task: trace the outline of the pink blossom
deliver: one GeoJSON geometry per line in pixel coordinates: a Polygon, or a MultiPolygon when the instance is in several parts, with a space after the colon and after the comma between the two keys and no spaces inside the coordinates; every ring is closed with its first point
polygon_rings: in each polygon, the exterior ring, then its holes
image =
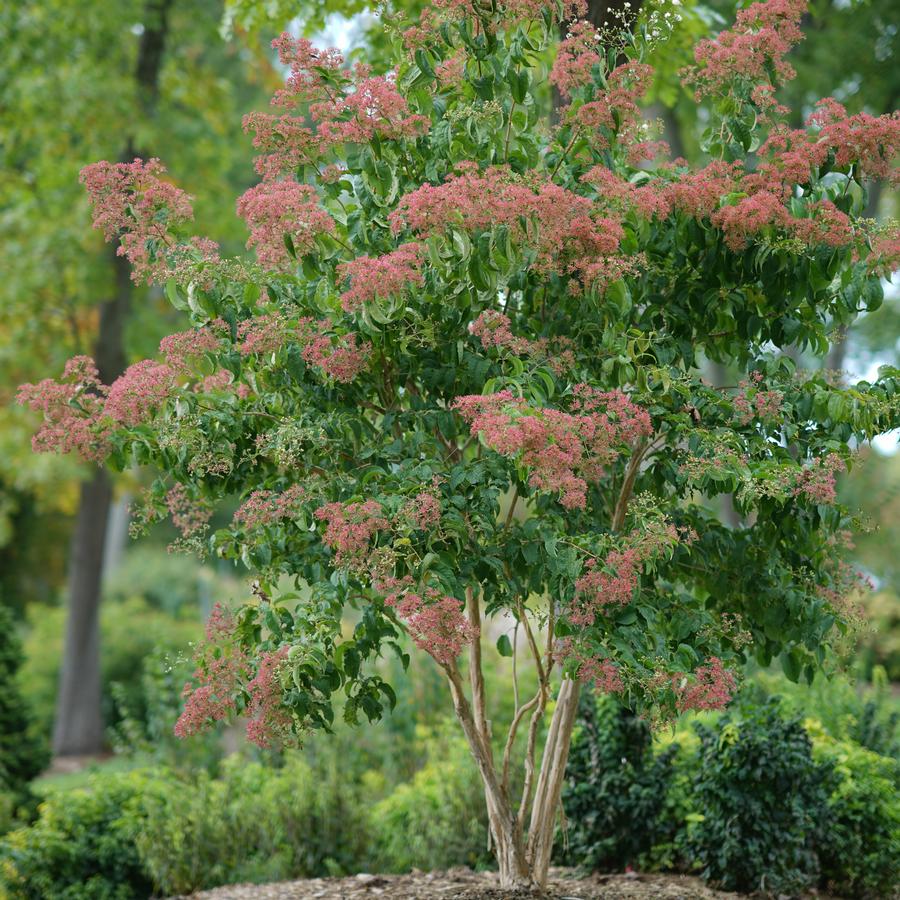
{"type": "Polygon", "coordinates": [[[836,499],[836,474],[846,471],[846,464],[842,458],[833,452],[815,460],[800,473],[794,492],[795,496],[801,496],[817,504],[833,504],[836,499]]]}
{"type": "Polygon", "coordinates": [[[85,459],[100,462],[109,454],[109,429],[102,421],[104,403],[108,388],[100,383],[98,370],[90,358],[78,355],[67,362],[60,382],[47,378],[37,384],[21,384],[17,394],[17,402],[43,414],[43,420],[32,439],[32,447],[37,452],[53,452],[64,453],[75,451],[85,459]]]}
{"type": "Polygon", "coordinates": [[[588,483],[598,481],[607,465],[614,461],[624,447],[639,437],[649,435],[651,428],[649,416],[619,391],[601,392],[579,384],[575,389],[574,414],[548,408],[529,409],[523,400],[505,390],[491,395],[473,395],[456,398],[451,405],[470,426],[472,433],[481,433],[486,444],[501,455],[518,457],[532,471],[528,482],[536,489],[560,493],[560,503],[567,508],[585,508],[588,483]]]}
{"type": "Polygon", "coordinates": [[[680,536],[674,525],[661,524],[645,531],[633,531],[625,539],[622,546],[611,550],[602,561],[592,557],[585,562],[583,573],[576,582],[574,604],[568,618],[576,625],[591,626],[599,613],[607,606],[624,606],[631,602],[638,585],[643,564],[679,542],[680,536]]]}
{"type": "Polygon", "coordinates": [[[288,334],[288,326],[284,317],[278,314],[267,314],[250,318],[243,321],[238,325],[237,334],[240,353],[244,356],[277,352],[284,344],[288,334]]]}
{"type": "Polygon", "coordinates": [[[738,11],[734,29],[722,31],[716,38],[699,41],[694,50],[696,65],[689,67],[682,73],[685,84],[694,87],[698,97],[720,91],[727,92],[732,82],[738,79],[776,86],[794,77],[795,71],[784,59],[787,52],[804,37],[798,23],[807,8],[807,0],[765,0],[738,11]]]}
{"type": "Polygon", "coordinates": [[[199,328],[194,328],[166,336],[160,341],[159,349],[172,369],[179,371],[190,371],[190,362],[206,353],[216,353],[220,348],[221,337],[226,326],[220,318],[199,328]]]}
{"type": "Polygon", "coordinates": [[[351,503],[333,502],[317,509],[314,514],[315,518],[326,523],[326,527],[323,539],[335,552],[334,562],[336,567],[356,567],[363,561],[371,541],[380,530],[386,530],[390,527],[380,504],[373,500],[363,502],[351,503]]]}
{"type": "Polygon", "coordinates": [[[295,515],[297,508],[306,498],[306,489],[301,485],[295,483],[280,494],[269,490],[257,490],[251,493],[234,514],[233,521],[237,524],[249,529],[278,523],[295,515]]]}
{"type": "Polygon", "coordinates": [[[169,490],[166,496],[166,505],[174,525],[181,532],[184,537],[189,537],[203,528],[212,516],[212,511],[207,504],[197,501],[189,496],[186,488],[183,484],[177,483],[169,490]]]}
{"type": "Polygon", "coordinates": [[[196,656],[199,664],[193,675],[194,686],[189,682],[185,684],[182,696],[185,700],[185,706],[174,727],[175,735],[182,738],[198,733],[215,721],[226,719],[237,712],[237,698],[248,669],[248,660],[235,641],[234,634],[235,620],[223,605],[217,603],[213,608],[206,627],[206,642],[198,648],[196,656]]]}
{"type": "Polygon", "coordinates": [[[314,187],[291,180],[265,181],[247,191],[237,201],[237,214],[245,220],[252,231],[246,246],[255,248],[260,265],[275,270],[287,270],[294,264],[285,245],[285,236],[290,237],[298,258],[314,251],[316,237],[321,234],[331,234],[334,230],[334,221],[318,204],[318,197],[314,187]]]}
{"type": "Polygon", "coordinates": [[[465,645],[477,637],[477,630],[473,628],[463,613],[461,602],[452,596],[443,595],[437,589],[427,588],[422,594],[408,590],[390,594],[385,599],[385,604],[396,609],[398,615],[406,621],[407,628],[416,646],[428,653],[440,664],[449,665],[458,656],[465,645]]]}
{"type": "Polygon", "coordinates": [[[349,279],[351,283],[349,289],[341,295],[342,308],[351,313],[367,302],[400,294],[406,289],[423,284],[424,278],[421,270],[422,248],[418,243],[411,242],[402,244],[395,250],[385,255],[374,258],[362,256],[352,261],[340,264],[337,268],[337,277],[342,280],[349,279]]]}
{"type": "Polygon", "coordinates": [[[593,66],[600,64],[601,70],[605,67],[603,46],[598,39],[598,29],[591,22],[584,20],[571,24],[566,36],[558,46],[556,58],[550,72],[549,81],[556,86],[564,97],[569,96],[574,89],[593,84],[592,72],[593,66]]]}
{"type": "Polygon", "coordinates": [[[288,709],[283,705],[284,691],[278,671],[288,655],[289,647],[285,645],[276,650],[262,653],[256,675],[247,685],[247,691],[250,697],[247,709],[248,720],[246,728],[247,737],[253,743],[263,748],[271,746],[283,740],[291,731],[292,717],[288,709]]]}
{"type": "Polygon", "coordinates": [[[589,657],[581,659],[578,671],[578,680],[582,682],[592,682],[594,689],[604,693],[620,693],[625,689],[618,666],[609,659],[600,659],[589,657]]]}
{"type": "Polygon", "coordinates": [[[409,503],[405,511],[407,518],[411,520],[415,527],[421,530],[427,530],[439,524],[441,516],[441,499],[434,494],[427,491],[421,491],[409,503]]]}
{"type": "Polygon", "coordinates": [[[170,235],[170,227],[184,224],[193,218],[190,198],[186,193],[158,177],[166,171],[157,158],[145,162],[136,158],[133,163],[112,164],[104,161],[87,166],[80,173],[92,204],[94,227],[102,230],[107,240],[120,239],[119,255],[125,256],[131,264],[133,280],[159,281],[169,276],[170,270],[165,258],[166,251],[174,242],[170,235]]]}
{"type": "Polygon", "coordinates": [[[411,112],[405,98],[400,95],[391,79],[383,76],[358,79],[353,91],[310,106],[310,115],[319,122],[318,133],[328,146],[344,142],[366,143],[377,137],[383,140],[395,140],[420,136],[426,132],[431,124],[429,118],[411,112]]]}
{"type": "Polygon", "coordinates": [[[474,163],[464,163],[440,185],[426,184],[401,198],[396,208],[388,217],[395,234],[406,228],[422,236],[444,233],[449,227],[471,232],[484,231],[505,223],[517,240],[537,251],[534,267],[537,271],[563,273],[582,268],[600,256],[615,252],[623,235],[621,225],[612,219],[597,215],[592,202],[547,180],[535,177],[529,182],[503,166],[491,167],[481,172],[474,163]]]}
{"type": "Polygon", "coordinates": [[[735,676],[729,671],[724,669],[721,660],[716,657],[710,657],[707,663],[698,667],[691,678],[685,678],[681,676],[673,676],[673,685],[676,695],[676,705],[680,713],[690,710],[716,710],[723,709],[731,699],[736,685],[735,676]]]}
{"type": "Polygon", "coordinates": [[[309,320],[303,320],[300,327],[305,333],[304,338],[307,342],[301,351],[302,358],[310,365],[317,367],[327,376],[340,383],[350,383],[367,367],[372,345],[368,342],[357,343],[357,336],[352,333],[342,336],[326,332],[327,321],[311,325],[309,320]]]}
{"type": "Polygon", "coordinates": [[[104,407],[104,414],[120,425],[134,426],[147,421],[151,414],[169,398],[175,386],[176,373],[170,366],[150,360],[143,360],[130,366],[110,387],[104,407]]]}

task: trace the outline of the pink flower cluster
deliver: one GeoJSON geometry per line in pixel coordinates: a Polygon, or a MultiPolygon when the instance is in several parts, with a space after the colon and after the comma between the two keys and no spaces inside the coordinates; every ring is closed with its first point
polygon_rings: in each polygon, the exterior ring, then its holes
{"type": "Polygon", "coordinates": [[[539,359],[559,374],[574,368],[575,358],[564,337],[552,341],[546,338],[531,340],[513,335],[509,318],[498,310],[484,310],[468,327],[469,332],[481,342],[483,348],[488,349],[492,348],[505,350],[516,355],[525,355],[534,360],[539,359]]]}
{"type": "Polygon", "coordinates": [[[603,49],[597,27],[588,21],[582,20],[572,24],[563,40],[559,43],[556,56],[549,76],[550,82],[556,86],[564,97],[569,97],[573,90],[593,83],[592,70],[597,63],[604,69],[603,49]]]}
{"type": "Polygon", "coordinates": [[[763,376],[761,372],[753,372],[750,381],[744,380],[739,383],[739,392],[735,397],[733,401],[739,423],[743,425],[747,425],[756,418],[766,422],[776,422],[781,414],[784,397],[780,391],[774,390],[762,390],[759,386],[763,376]]]}
{"type": "Polygon", "coordinates": [[[390,594],[385,599],[386,605],[395,608],[398,615],[406,621],[407,628],[416,646],[428,653],[440,664],[449,665],[460,653],[463,647],[477,636],[477,630],[473,628],[463,613],[460,601],[433,588],[427,588],[420,594],[407,589],[390,594]]]}
{"type": "Polygon", "coordinates": [[[356,334],[337,335],[326,331],[329,321],[312,324],[310,320],[301,321],[301,331],[306,330],[305,338],[307,342],[301,351],[301,355],[307,364],[317,367],[327,376],[340,383],[351,383],[368,365],[372,347],[370,342],[358,343],[356,334]]]}
{"type": "Polygon", "coordinates": [[[174,370],[181,372],[191,371],[191,362],[206,353],[216,353],[220,348],[220,341],[227,327],[223,320],[218,319],[201,327],[171,334],[162,339],[159,346],[160,353],[164,356],[167,364],[174,370]]]}
{"type": "Polygon", "coordinates": [[[276,352],[284,345],[288,332],[287,323],[283,316],[276,314],[267,314],[246,319],[239,323],[237,330],[237,337],[239,342],[239,351],[242,356],[250,356],[256,354],[266,354],[276,352]]]}
{"type": "Polygon", "coordinates": [[[185,706],[174,727],[175,736],[184,738],[198,733],[215,721],[223,720],[237,712],[236,699],[249,667],[247,658],[234,641],[234,618],[222,605],[217,603],[212,610],[206,629],[207,640],[197,651],[198,667],[193,674],[193,683],[186,683],[182,695],[185,700],[185,706]]]}
{"type": "Polygon", "coordinates": [[[580,626],[591,626],[600,612],[607,606],[618,605],[623,606],[631,602],[637,587],[643,564],[679,542],[680,537],[675,525],[666,524],[646,531],[633,531],[626,537],[622,547],[610,551],[602,562],[595,558],[589,558],[585,563],[583,574],[576,582],[574,604],[569,616],[573,624],[580,626]]]}
{"type": "Polygon", "coordinates": [[[834,453],[830,453],[825,456],[815,460],[811,465],[803,469],[798,479],[794,492],[795,496],[801,496],[817,504],[833,504],[836,499],[836,475],[846,471],[846,464],[840,456],[834,453]]]}
{"type": "Polygon", "coordinates": [[[421,270],[422,248],[420,244],[409,242],[400,245],[396,250],[379,257],[362,256],[352,261],[339,264],[336,271],[339,280],[350,279],[350,288],[341,295],[342,308],[348,312],[353,312],[367,302],[400,294],[406,289],[423,284],[424,278],[421,270]]]}
{"type": "Polygon", "coordinates": [[[110,386],[103,413],[119,425],[135,426],[147,420],[152,412],[165,402],[175,387],[176,373],[170,366],[150,360],[143,360],[128,367],[124,373],[110,386]]]}
{"type": "Polygon", "coordinates": [[[314,186],[288,179],[276,181],[265,181],[246,191],[237,201],[237,214],[246,221],[251,233],[246,246],[256,248],[257,258],[262,266],[277,271],[290,269],[293,261],[285,243],[285,235],[290,238],[297,256],[301,257],[313,251],[317,235],[334,233],[334,221],[318,204],[318,198],[314,186]]]}
{"type": "Polygon", "coordinates": [[[189,537],[204,527],[212,516],[212,510],[205,504],[190,497],[185,486],[179,482],[169,490],[166,496],[166,505],[173,523],[184,537],[189,537]]]}
{"type": "Polygon", "coordinates": [[[92,203],[94,227],[102,230],[107,240],[120,239],[118,254],[126,257],[132,266],[132,279],[137,280],[160,281],[170,274],[164,251],[174,243],[168,230],[192,219],[193,214],[188,194],[158,177],[166,171],[157,158],[146,161],[135,159],[133,163],[111,163],[103,161],[84,167],[80,176],[92,203]]]}
{"type": "Polygon", "coordinates": [[[422,491],[415,496],[404,509],[405,515],[417,529],[427,530],[438,525],[441,518],[441,499],[433,493],[426,491],[422,491]]]}
{"type": "Polygon", "coordinates": [[[388,217],[395,234],[406,228],[422,236],[445,233],[448,228],[457,228],[469,232],[486,231],[504,223],[516,239],[532,248],[536,255],[534,266],[537,271],[561,274],[582,269],[601,256],[615,253],[624,234],[618,221],[597,216],[591,201],[544,179],[527,181],[504,166],[495,166],[480,172],[475,162],[460,164],[456,174],[449,176],[442,185],[426,184],[401,198],[396,208],[388,217]]]}
{"type": "Polygon", "coordinates": [[[103,415],[103,407],[108,388],[100,383],[98,371],[92,359],[78,355],[67,362],[60,382],[47,378],[36,384],[22,384],[18,390],[17,402],[43,414],[43,421],[32,438],[32,446],[35,452],[55,452],[64,453],[75,451],[85,459],[100,462],[108,455],[108,432],[100,422],[103,415]]]}
{"type": "Polygon", "coordinates": [[[631,61],[615,68],[607,78],[608,88],[570,112],[575,121],[588,131],[589,140],[598,149],[607,149],[611,144],[613,137],[625,146],[638,144],[637,150],[630,151],[632,162],[637,163],[643,158],[652,158],[661,150],[667,153],[668,147],[661,143],[655,143],[649,150],[644,140],[643,115],[638,102],[652,84],[653,71],[650,66],[631,61]]]}
{"type": "Polygon", "coordinates": [[[370,500],[365,502],[349,503],[333,502],[319,508],[314,513],[315,518],[326,523],[326,527],[323,539],[335,552],[334,563],[336,567],[358,568],[364,561],[371,541],[379,531],[389,529],[389,523],[383,514],[383,509],[377,501],[370,500]]]}
{"type": "Polygon", "coordinates": [[[307,317],[302,318],[293,326],[280,314],[269,314],[244,320],[238,327],[239,348],[242,355],[247,356],[262,353],[273,353],[281,349],[288,340],[297,340],[301,345],[301,355],[308,365],[317,367],[327,376],[341,383],[348,383],[354,380],[368,365],[371,348],[369,341],[360,343],[354,333],[339,335],[331,331],[332,322],[327,319],[317,321],[307,317]]]}
{"type": "Polygon", "coordinates": [[[735,676],[724,668],[720,659],[716,657],[710,657],[707,663],[698,667],[693,674],[693,679],[687,679],[682,676],[673,676],[672,681],[676,696],[676,705],[679,712],[685,712],[689,710],[717,710],[725,708],[733,695],[736,685],[735,676]]]}
{"type": "Polygon", "coordinates": [[[252,113],[243,119],[244,130],[254,132],[253,145],[264,153],[256,161],[257,171],[268,180],[293,172],[300,166],[315,163],[331,149],[345,142],[362,143],[376,138],[387,141],[418,137],[430,127],[430,119],[411,112],[406,100],[397,90],[392,77],[371,77],[367,67],[358,64],[351,70],[343,69],[343,57],[336,49],[318,50],[305,38],[296,39],[285,33],[272,42],[282,63],[291,68],[285,87],[277,92],[272,101],[273,105],[288,108],[309,105],[301,116],[252,113]]]}
{"type": "Polygon", "coordinates": [[[22,384],[17,395],[17,402],[43,414],[43,422],[31,441],[35,452],[77,452],[85,459],[101,462],[109,454],[111,433],[118,426],[134,426],[147,420],[151,413],[169,397],[175,386],[176,373],[167,365],[147,360],[132,365],[108,387],[100,383],[98,370],[90,358],[81,355],[67,362],[60,382],[48,378],[37,384],[22,384]]]}
{"type": "Polygon", "coordinates": [[[696,46],[694,53],[696,65],[688,68],[682,73],[684,83],[694,88],[698,99],[705,95],[721,91],[727,92],[732,83],[738,79],[775,86],[794,77],[796,73],[784,58],[790,49],[803,38],[799,23],[807,8],[807,0],[765,0],[738,11],[734,28],[722,32],[714,39],[701,40],[696,46]]]}
{"type": "Polygon", "coordinates": [[[605,693],[620,693],[625,689],[618,666],[610,659],[600,659],[592,657],[581,658],[578,673],[579,681],[592,683],[595,690],[605,693]]]}
{"type": "Polygon", "coordinates": [[[275,524],[291,517],[296,513],[297,508],[306,498],[306,491],[302,485],[296,484],[279,493],[268,490],[257,490],[251,493],[234,514],[233,521],[237,524],[249,529],[275,524]]]}
{"type": "Polygon", "coordinates": [[[818,102],[816,111],[809,117],[808,124],[819,128],[818,142],[827,146],[834,154],[836,166],[841,167],[857,164],[858,174],[868,178],[889,180],[895,184],[900,178],[900,174],[893,164],[900,149],[900,112],[895,111],[878,117],[865,113],[848,116],[844,107],[830,97],[818,102]]]}
{"type": "Polygon", "coordinates": [[[605,469],[619,454],[622,449],[639,437],[649,435],[651,431],[650,417],[619,391],[601,392],[584,385],[577,385],[573,413],[547,408],[529,409],[523,400],[506,391],[488,395],[472,395],[456,398],[451,405],[469,425],[473,434],[481,433],[486,444],[500,454],[519,458],[531,471],[529,482],[535,489],[560,493],[560,503],[567,508],[585,508],[588,483],[599,481],[605,469]]]}
{"type": "Polygon", "coordinates": [[[427,132],[431,123],[428,117],[411,113],[406,99],[400,95],[391,79],[382,76],[357,79],[354,90],[310,107],[310,114],[318,123],[318,134],[325,146],[332,146],[343,142],[366,143],[376,137],[386,141],[417,137],[427,132]]]}
{"type": "Polygon", "coordinates": [[[290,648],[284,644],[276,651],[265,652],[261,655],[257,672],[253,679],[248,682],[247,689],[249,700],[246,712],[248,717],[246,732],[248,739],[253,743],[262,748],[270,747],[283,741],[290,733],[292,722],[291,714],[283,704],[284,691],[279,675],[279,670],[288,654],[290,648]]]}

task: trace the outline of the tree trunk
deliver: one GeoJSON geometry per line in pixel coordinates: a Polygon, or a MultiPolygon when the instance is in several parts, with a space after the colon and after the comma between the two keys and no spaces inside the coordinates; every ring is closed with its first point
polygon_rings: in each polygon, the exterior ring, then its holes
{"type": "Polygon", "coordinates": [[[541,888],[546,884],[555,834],[557,814],[560,807],[562,788],[577,711],[580,686],[578,682],[566,677],[561,684],[543,755],[530,824],[527,853],[532,881],[541,888]]]}
{"type": "MultiPolygon", "coordinates": [[[[53,738],[53,751],[56,756],[100,754],[105,746],[101,704],[101,680],[99,614],[107,532],[112,495],[111,481],[105,469],[100,469],[82,484],[69,564],[68,605],[63,663],[61,668],[53,738]]],[[[111,250],[116,286],[114,298],[101,304],[99,331],[95,355],[101,381],[108,384],[115,380],[125,369],[123,329],[130,301],[132,287],[127,262],[111,250]]]]}
{"type": "MultiPolygon", "coordinates": [[[[99,615],[106,534],[112,491],[108,474],[103,469],[82,485],[69,566],[69,595],[63,664],[61,669],[52,747],[56,756],[97,754],[104,749],[101,695],[99,615]]],[[[101,382],[111,384],[125,370],[124,328],[133,290],[128,263],[111,248],[110,253],[114,282],[113,298],[101,303],[99,328],[95,356],[101,382]]],[[[153,116],[158,97],[159,77],[168,29],[168,14],[172,0],[147,0],[144,12],[144,27],[139,44],[135,75],[141,111],[147,119],[153,116]]],[[[129,163],[135,154],[133,139],[128,137],[122,159],[129,163]]]]}
{"type": "Polygon", "coordinates": [[[61,667],[53,741],[54,755],[61,756],[96,754],[104,747],[104,727],[101,708],[101,680],[99,646],[99,604],[105,532],[111,497],[111,483],[105,469],[98,469],[91,479],[82,483],[80,501],[72,543],[68,589],[69,599],[63,662],[61,667]]]}

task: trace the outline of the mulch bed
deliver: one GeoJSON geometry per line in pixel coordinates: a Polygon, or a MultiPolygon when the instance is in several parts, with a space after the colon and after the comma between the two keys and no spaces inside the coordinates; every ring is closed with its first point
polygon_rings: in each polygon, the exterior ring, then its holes
{"type": "Polygon", "coordinates": [[[465,868],[456,868],[449,871],[385,876],[365,874],[341,878],[324,878],[256,885],[240,885],[224,887],[191,895],[192,900],[352,900],[373,900],[378,897],[406,900],[512,900],[606,900],[714,900],[737,899],[740,895],[710,889],[697,878],[675,875],[648,875],[638,874],[594,875],[583,879],[563,869],[552,870],[547,893],[542,895],[526,891],[504,891],[499,888],[494,873],[477,873],[465,868]]]}

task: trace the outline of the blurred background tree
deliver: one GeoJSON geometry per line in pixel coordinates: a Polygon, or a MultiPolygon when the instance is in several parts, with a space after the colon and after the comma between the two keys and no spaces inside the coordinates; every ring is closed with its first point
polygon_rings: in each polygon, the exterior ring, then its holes
{"type": "Polygon", "coordinates": [[[0,14],[4,43],[0,129],[5,136],[0,151],[0,223],[6,254],[0,294],[0,379],[4,404],[0,422],[7,450],[0,466],[0,542],[4,559],[4,593],[17,608],[52,597],[67,564],[69,611],[53,741],[56,755],[95,753],[103,749],[98,611],[105,550],[117,539],[107,530],[114,489],[105,470],[74,467],[68,460],[48,465],[29,454],[20,413],[8,404],[16,383],[59,369],[62,360],[76,353],[94,356],[106,384],[119,375],[133,354],[146,354],[171,323],[158,296],[132,284],[127,264],[92,230],[78,174],[83,166],[98,159],[129,160],[138,155],[162,157],[184,187],[213,200],[198,211],[198,228],[212,232],[226,245],[241,240],[231,200],[253,179],[248,142],[240,132],[241,112],[259,101],[274,74],[267,55],[250,45],[226,44],[218,35],[223,9],[216,0],[133,0],[112,6],[99,0],[51,0],[42,4],[6,4],[0,14]],[[68,529],[72,531],[68,558],[63,550],[68,529]]]}

